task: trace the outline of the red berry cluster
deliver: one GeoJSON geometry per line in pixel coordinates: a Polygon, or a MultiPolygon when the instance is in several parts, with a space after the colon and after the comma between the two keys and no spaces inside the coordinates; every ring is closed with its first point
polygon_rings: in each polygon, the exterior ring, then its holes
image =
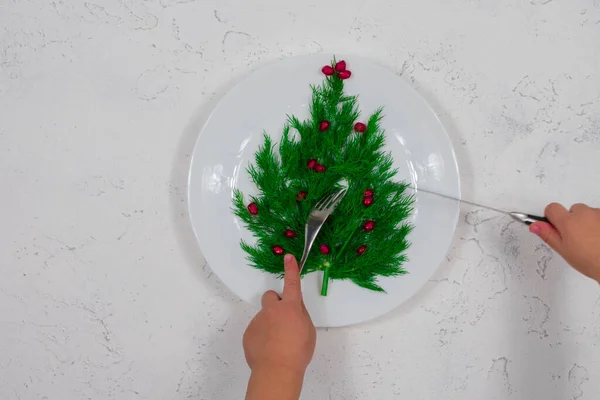
{"type": "Polygon", "coordinates": [[[322,68],[322,72],[327,76],[331,76],[337,73],[339,78],[343,80],[347,79],[351,77],[351,71],[347,70],[347,66],[345,61],[341,60],[334,65],[336,66],[327,65],[322,68]]]}
{"type": "MultiPolygon", "coordinates": [[[[285,252],[284,248],[278,245],[272,246],[272,250],[275,255],[283,255],[285,252]]],[[[284,231],[284,236],[290,239],[296,238],[296,234],[293,230],[289,229],[288,229],[284,231]]]]}
{"type": "Polygon", "coordinates": [[[291,229],[287,229],[284,233],[284,236],[288,238],[294,238],[296,237],[296,233],[292,230],[291,229]]]}
{"type": "Polygon", "coordinates": [[[320,252],[324,255],[326,255],[330,254],[330,249],[328,245],[326,244],[321,244],[319,247],[320,252]]]}
{"type": "Polygon", "coordinates": [[[325,172],[326,168],[321,164],[318,163],[316,159],[313,158],[313,159],[308,160],[307,165],[308,168],[313,170],[316,172],[321,173],[325,172]]]}
{"type": "Polygon", "coordinates": [[[247,208],[251,215],[257,215],[258,213],[258,207],[256,203],[254,201],[247,206],[247,208]]]}
{"type": "Polygon", "coordinates": [[[319,123],[319,131],[324,132],[328,130],[330,126],[330,122],[326,120],[324,120],[319,123]]]}
{"type": "MultiPolygon", "coordinates": [[[[367,220],[363,225],[363,227],[364,231],[369,232],[373,230],[375,226],[375,221],[371,220],[367,220]]],[[[367,249],[367,245],[361,245],[356,251],[358,255],[362,255],[367,249]]]]}
{"type": "MultiPolygon", "coordinates": [[[[363,201],[363,205],[366,207],[370,206],[373,202],[374,191],[371,189],[366,189],[364,193],[363,201]]],[[[368,232],[372,231],[375,227],[375,221],[371,220],[367,220],[363,225],[364,231],[368,232]]],[[[362,255],[367,249],[367,245],[362,245],[356,251],[358,255],[362,255]]]]}
{"type": "Polygon", "coordinates": [[[275,255],[283,255],[285,251],[281,246],[276,245],[272,247],[272,250],[275,255]]]}
{"type": "Polygon", "coordinates": [[[364,191],[363,204],[365,207],[369,207],[373,203],[373,199],[374,191],[370,189],[368,189],[364,191]]]}

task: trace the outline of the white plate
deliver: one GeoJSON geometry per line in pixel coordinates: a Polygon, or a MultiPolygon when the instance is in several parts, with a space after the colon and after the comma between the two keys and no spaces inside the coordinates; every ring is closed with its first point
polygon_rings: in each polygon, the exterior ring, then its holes
{"type": "MultiPolygon", "coordinates": [[[[245,195],[258,193],[246,170],[267,131],[277,142],[288,115],[295,115],[301,119],[307,118],[311,93],[310,84],[319,84],[324,80],[320,68],[329,63],[333,55],[321,54],[290,58],[270,64],[251,73],[222,99],[204,126],[194,149],[189,178],[189,208],[192,224],[202,251],[212,269],[233,292],[246,301],[259,306],[262,293],[268,289],[281,290],[283,282],[275,276],[249,267],[239,243],[241,238],[253,244],[252,235],[231,212],[233,188],[240,188],[245,195]]],[[[382,125],[386,132],[386,148],[392,152],[399,180],[406,180],[413,185],[459,198],[460,190],[458,170],[452,145],[442,124],[423,98],[403,80],[385,68],[359,57],[347,57],[348,69],[352,71],[352,77],[345,81],[346,94],[359,94],[359,106],[363,116],[369,115],[381,106],[385,107],[382,125]]],[[[432,275],[448,250],[459,214],[458,204],[417,190],[415,208],[412,220],[415,228],[408,238],[412,245],[408,251],[407,275],[378,280],[387,294],[373,292],[359,287],[348,281],[330,281],[328,296],[320,296],[321,273],[309,273],[303,280],[303,292],[306,305],[316,326],[323,327],[343,326],[362,322],[389,312],[414,295],[432,275]]]]}

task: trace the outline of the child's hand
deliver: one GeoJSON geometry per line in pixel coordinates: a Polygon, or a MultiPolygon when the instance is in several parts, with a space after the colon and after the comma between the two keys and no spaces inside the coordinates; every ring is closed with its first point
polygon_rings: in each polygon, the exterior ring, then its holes
{"type": "Polygon", "coordinates": [[[557,252],[574,268],[585,275],[600,282],[600,209],[591,208],[583,204],[574,204],[568,212],[561,204],[554,203],[546,206],[545,215],[552,225],[541,221],[530,225],[530,231],[538,235],[551,247],[557,252]]]}
{"type": "Polygon", "coordinates": [[[249,325],[243,337],[243,345],[247,362],[253,372],[248,387],[247,399],[295,399],[299,397],[304,373],[314,353],[316,342],[316,333],[315,328],[302,300],[301,286],[299,268],[295,258],[289,254],[284,257],[285,269],[284,286],[282,298],[274,291],[267,291],[262,298],[262,309],[254,318],[249,325]]]}

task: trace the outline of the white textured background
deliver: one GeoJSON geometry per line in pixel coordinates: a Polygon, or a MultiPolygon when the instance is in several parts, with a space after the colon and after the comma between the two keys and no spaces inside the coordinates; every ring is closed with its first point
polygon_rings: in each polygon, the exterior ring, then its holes
{"type": "MultiPolygon", "coordinates": [[[[241,347],[241,334],[255,311],[235,298],[211,273],[198,251],[187,222],[185,184],[189,155],[201,122],[216,101],[239,77],[263,63],[283,57],[324,51],[371,56],[409,80],[431,102],[451,132],[460,161],[465,198],[500,207],[540,213],[548,201],[600,203],[600,0],[347,0],[343,1],[221,0],[105,0],[76,1],[0,0],[0,357],[0,399],[242,399],[248,373],[241,347]]],[[[452,250],[434,278],[413,300],[382,319],[360,326],[319,332],[318,348],[306,380],[303,399],[597,399],[600,392],[600,289],[592,282],[580,277],[520,225],[488,211],[464,207],[452,250]]]]}

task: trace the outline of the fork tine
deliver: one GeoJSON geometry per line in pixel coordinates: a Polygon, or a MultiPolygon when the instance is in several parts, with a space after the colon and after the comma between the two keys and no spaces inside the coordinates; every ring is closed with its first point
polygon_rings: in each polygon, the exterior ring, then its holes
{"type": "Polygon", "coordinates": [[[327,218],[331,213],[336,205],[347,192],[347,188],[346,188],[336,191],[322,199],[314,206],[309,215],[309,217],[305,227],[305,240],[304,251],[300,261],[300,270],[301,272],[308,257],[311,248],[320,230],[327,218]]]}
{"type": "Polygon", "coordinates": [[[337,193],[329,206],[330,211],[333,209],[345,194],[347,190],[345,189],[343,189],[338,192],[337,193]]]}
{"type": "Polygon", "coordinates": [[[327,198],[321,198],[315,205],[313,208],[314,209],[320,209],[322,205],[326,199],[327,198]]]}
{"type": "Polygon", "coordinates": [[[338,197],[340,192],[339,191],[334,193],[330,196],[329,195],[328,201],[326,205],[326,209],[332,208],[331,207],[334,203],[335,205],[335,202],[338,197]]]}
{"type": "Polygon", "coordinates": [[[323,210],[328,208],[329,207],[328,203],[329,204],[334,195],[338,194],[336,193],[332,193],[326,197],[322,198],[315,206],[316,209],[323,210]]]}

